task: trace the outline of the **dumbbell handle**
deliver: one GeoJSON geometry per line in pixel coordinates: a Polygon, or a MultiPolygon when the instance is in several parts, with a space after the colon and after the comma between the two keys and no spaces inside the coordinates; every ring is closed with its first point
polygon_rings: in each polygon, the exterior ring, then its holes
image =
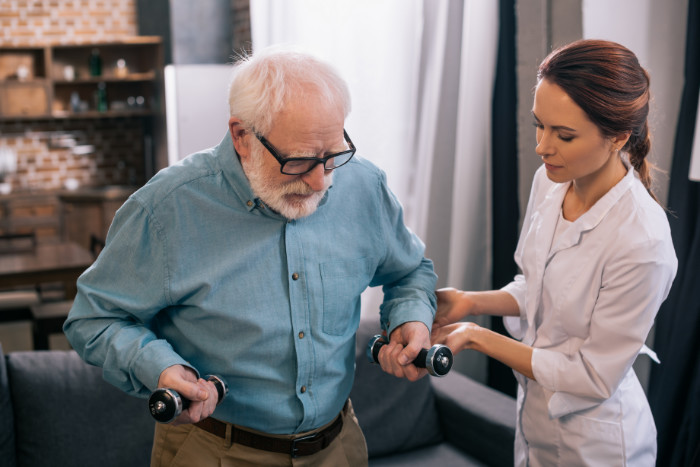
{"type": "MultiPolygon", "coordinates": [[[[446,375],[451,369],[453,362],[453,355],[449,347],[437,344],[428,349],[421,349],[413,364],[417,367],[422,368],[426,368],[431,375],[440,377],[446,375]]],[[[383,335],[375,335],[369,342],[367,350],[367,354],[368,360],[372,363],[378,363],[378,357],[381,347],[387,344],[383,335]]]]}
{"type": "MultiPolygon", "coordinates": [[[[175,390],[168,388],[157,388],[151,395],[149,399],[149,410],[153,418],[159,422],[164,423],[168,423],[176,418],[181,414],[183,410],[187,410],[190,404],[190,400],[184,398],[175,390]]],[[[218,396],[217,405],[222,401],[228,392],[228,387],[225,381],[221,377],[214,375],[208,375],[203,378],[214,384],[217,390],[218,396]]]]}

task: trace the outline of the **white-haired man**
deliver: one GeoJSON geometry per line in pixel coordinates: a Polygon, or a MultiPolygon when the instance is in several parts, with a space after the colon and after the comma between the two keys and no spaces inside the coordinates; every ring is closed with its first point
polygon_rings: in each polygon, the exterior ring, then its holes
{"type": "Polygon", "coordinates": [[[392,341],[379,355],[384,370],[415,381],[426,373],[410,364],[421,348],[430,346],[429,332],[435,309],[435,275],[420,240],[404,226],[401,206],[389,190],[383,172],[355,155],[355,148],[343,126],[351,107],[347,85],[330,66],[308,55],[286,50],[267,50],[237,62],[231,84],[229,132],[218,146],[191,156],[160,172],[126,202],[116,215],[99,260],[78,280],[78,294],[64,328],[72,345],[87,362],[103,367],[105,378],[128,393],[145,397],[158,387],[170,387],[193,402],[172,424],[157,424],[151,465],[291,465],[366,465],[367,447],[348,398],[353,380],[355,337],[360,315],[360,295],[367,286],[384,286],[384,299],[379,316],[392,341]],[[214,373],[228,382],[229,394],[219,402],[214,385],[200,376],[214,373]]]}

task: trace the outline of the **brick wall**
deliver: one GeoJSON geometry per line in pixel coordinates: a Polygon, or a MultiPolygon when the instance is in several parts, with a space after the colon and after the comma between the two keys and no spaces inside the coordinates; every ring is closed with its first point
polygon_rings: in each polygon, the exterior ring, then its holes
{"type": "Polygon", "coordinates": [[[232,15],[233,21],[232,27],[233,35],[233,40],[232,49],[235,53],[239,53],[244,50],[248,52],[252,52],[252,46],[250,22],[250,11],[249,6],[250,0],[231,0],[232,15]]]}
{"type": "Polygon", "coordinates": [[[82,187],[117,185],[140,185],[144,183],[143,130],[138,119],[111,118],[106,119],[83,120],[54,122],[49,120],[3,122],[0,127],[3,143],[17,154],[17,172],[7,178],[15,190],[63,189],[67,180],[75,180],[82,187]],[[74,139],[78,150],[66,146],[61,142],[67,138],[74,139]],[[80,154],[80,148],[93,149],[86,154],[80,154]]]}
{"type": "Polygon", "coordinates": [[[49,43],[72,43],[110,40],[126,36],[137,35],[135,0],[0,0],[0,42],[4,45],[12,45],[49,43]]]}
{"type": "MultiPolygon", "coordinates": [[[[138,119],[112,119],[68,120],[21,120],[0,122],[0,144],[10,148],[17,154],[17,173],[6,178],[14,190],[33,189],[56,189],[64,187],[67,180],[74,179],[82,186],[101,186],[113,184],[144,184],[143,130],[138,119]],[[76,154],[70,149],[56,146],[58,139],[69,134],[80,145],[92,145],[94,150],[86,155],[76,154]]],[[[0,0],[0,43],[4,46],[106,41],[137,35],[135,0],[0,0]]]]}
{"type": "MultiPolygon", "coordinates": [[[[139,119],[111,118],[92,120],[24,120],[0,122],[0,146],[10,147],[18,155],[17,173],[7,177],[6,181],[12,183],[12,190],[33,189],[62,189],[69,179],[77,180],[80,186],[102,186],[114,184],[140,185],[146,182],[143,142],[144,132],[139,119]],[[80,144],[93,145],[93,153],[82,155],[54,144],[58,136],[70,134],[80,144]]],[[[137,35],[136,0],[0,0],[0,45],[27,45],[107,41],[137,35]]],[[[234,49],[250,48],[249,0],[230,0],[234,21],[234,49]]]]}

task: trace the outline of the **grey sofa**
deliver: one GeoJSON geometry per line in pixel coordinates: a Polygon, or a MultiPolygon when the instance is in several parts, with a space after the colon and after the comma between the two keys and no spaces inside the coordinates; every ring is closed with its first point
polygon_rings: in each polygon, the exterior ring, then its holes
{"type": "MultiPolygon", "coordinates": [[[[136,467],[149,465],[154,423],[148,413],[146,401],[126,395],[101,379],[101,369],[85,364],[73,351],[14,352],[4,356],[0,346],[0,464],[4,467],[58,467],[63,466],[136,467]]],[[[366,362],[365,347],[369,337],[376,332],[376,323],[362,322],[358,334],[356,382],[351,395],[358,418],[367,438],[371,466],[438,466],[512,465],[515,416],[515,400],[454,372],[443,378],[426,377],[413,383],[384,374],[379,367],[366,362]]]]}

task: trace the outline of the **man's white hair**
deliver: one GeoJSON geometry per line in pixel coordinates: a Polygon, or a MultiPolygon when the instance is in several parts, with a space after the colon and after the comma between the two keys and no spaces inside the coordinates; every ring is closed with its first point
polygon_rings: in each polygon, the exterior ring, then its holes
{"type": "Polygon", "coordinates": [[[332,66],[308,54],[286,47],[273,46],[256,52],[251,56],[243,56],[234,66],[233,74],[229,89],[229,102],[230,116],[237,117],[263,135],[271,131],[272,123],[277,113],[285,109],[286,104],[291,100],[307,96],[311,93],[332,105],[338,106],[347,118],[351,108],[350,92],[346,83],[332,66]]]}

